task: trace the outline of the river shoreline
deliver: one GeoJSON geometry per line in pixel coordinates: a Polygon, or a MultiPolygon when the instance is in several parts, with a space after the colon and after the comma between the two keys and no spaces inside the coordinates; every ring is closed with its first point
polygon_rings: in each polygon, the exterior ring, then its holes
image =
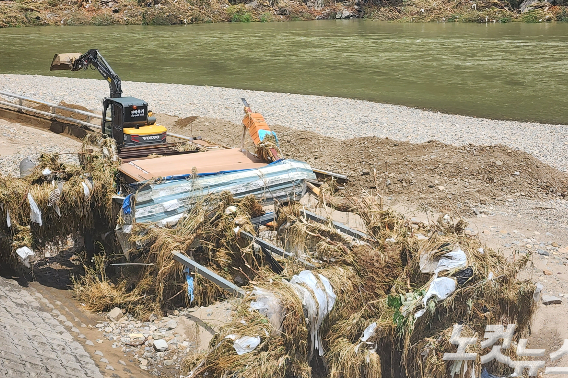
{"type": "Polygon", "coordinates": [[[41,0],[37,1],[0,1],[0,28],[10,27],[54,25],[175,25],[224,22],[272,22],[310,20],[362,18],[374,20],[410,22],[467,22],[480,23],[499,22],[503,23],[519,21],[533,23],[556,21],[568,21],[568,6],[550,6],[549,2],[503,0],[491,2],[479,1],[472,5],[470,1],[450,1],[432,2],[425,0],[412,0],[399,4],[387,2],[377,4],[355,0],[344,2],[307,1],[299,2],[289,0],[273,1],[253,1],[246,3],[231,3],[220,0],[213,0],[208,2],[159,0],[135,1],[126,0],[84,1],[41,0]]]}
{"type": "MultiPolygon", "coordinates": [[[[218,87],[132,82],[125,81],[123,85],[125,95],[130,95],[144,99],[154,112],[180,117],[199,116],[220,119],[239,124],[242,118],[242,105],[240,98],[245,97],[255,111],[262,113],[270,125],[280,125],[342,139],[372,136],[416,143],[422,143],[432,140],[458,146],[470,144],[479,145],[503,145],[529,153],[544,162],[562,171],[568,171],[568,128],[564,125],[556,125],[487,119],[441,113],[400,106],[344,98],[244,90],[218,87]]],[[[108,84],[103,80],[27,75],[2,74],[0,78],[0,87],[4,91],[15,93],[53,103],[65,102],[84,106],[99,113],[103,96],[108,94],[108,84]]]]}

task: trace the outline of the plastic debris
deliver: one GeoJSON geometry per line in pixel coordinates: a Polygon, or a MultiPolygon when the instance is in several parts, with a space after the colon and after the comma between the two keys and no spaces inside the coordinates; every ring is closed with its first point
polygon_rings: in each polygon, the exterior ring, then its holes
{"type": "Polygon", "coordinates": [[[190,299],[191,304],[194,300],[194,279],[190,272],[189,268],[186,267],[184,270],[185,275],[188,289],[188,296],[190,299]]]}
{"type": "Polygon", "coordinates": [[[237,211],[237,207],[235,206],[228,206],[225,210],[225,215],[228,215],[237,211]]]}
{"type": "Polygon", "coordinates": [[[87,199],[90,195],[90,191],[88,186],[85,182],[84,180],[82,183],[85,199],[86,197],[87,199]]]}
{"type": "Polygon", "coordinates": [[[35,201],[32,196],[31,193],[28,193],[28,199],[30,206],[30,217],[31,221],[38,224],[42,227],[42,223],[41,212],[35,201]]]}
{"type": "Polygon", "coordinates": [[[257,310],[261,314],[267,317],[275,330],[281,330],[282,323],[284,316],[281,301],[271,292],[261,288],[255,287],[251,294],[255,296],[256,300],[251,302],[250,305],[250,310],[257,310]]]}
{"type": "Polygon", "coordinates": [[[33,171],[36,165],[28,156],[21,161],[19,166],[20,170],[20,177],[25,177],[31,174],[33,171]]]}
{"type": "Polygon", "coordinates": [[[465,253],[458,244],[452,251],[445,254],[438,260],[433,260],[432,255],[437,251],[432,251],[421,256],[420,261],[420,269],[422,273],[435,273],[437,277],[438,272],[449,270],[466,267],[467,265],[467,257],[465,253]]]}
{"type": "Polygon", "coordinates": [[[542,291],[544,288],[543,284],[539,282],[537,282],[535,286],[536,286],[535,290],[533,294],[533,299],[536,303],[537,302],[541,299],[542,293],[542,291]]]}
{"type": "Polygon", "coordinates": [[[131,201],[133,194],[128,194],[124,199],[122,205],[122,212],[126,215],[131,214],[132,209],[131,206],[131,201]]]}
{"type": "MultiPolygon", "coordinates": [[[[10,228],[11,226],[11,220],[9,212],[9,211],[6,207],[6,217],[7,227],[10,228]]],[[[4,203],[0,204],[0,207],[3,212],[4,209],[4,203]]]]}
{"type": "MultiPolygon", "coordinates": [[[[454,279],[446,277],[441,277],[433,280],[428,289],[423,299],[423,304],[425,308],[428,301],[431,297],[436,297],[440,300],[444,300],[452,293],[456,290],[456,282],[454,279]]],[[[415,314],[415,319],[421,316],[425,313],[426,309],[422,309],[415,314]]]]}
{"type": "Polygon", "coordinates": [[[363,342],[367,342],[367,340],[373,336],[374,336],[377,326],[376,322],[373,322],[364,330],[363,335],[361,338],[362,343],[363,342]]]}
{"type": "Polygon", "coordinates": [[[50,194],[48,198],[48,206],[53,207],[56,212],[60,217],[61,215],[60,208],[58,204],[60,200],[62,192],[63,184],[62,182],[58,182],[57,186],[50,194]]]}
{"type": "Polygon", "coordinates": [[[34,253],[29,247],[25,246],[20,248],[16,249],[16,253],[19,257],[24,265],[28,268],[32,267],[31,266],[29,262],[29,257],[34,255],[34,253]]]}
{"type": "Polygon", "coordinates": [[[259,336],[245,336],[235,340],[233,345],[238,355],[241,355],[253,351],[259,345],[261,340],[259,336]]]}
{"type": "Polygon", "coordinates": [[[49,168],[45,168],[42,172],[43,175],[45,176],[49,176],[52,172],[49,168]]]}
{"type": "Polygon", "coordinates": [[[455,269],[460,268],[467,266],[467,257],[464,251],[458,245],[453,251],[445,254],[442,257],[438,262],[437,268],[434,273],[438,273],[442,271],[455,269]]]}
{"type": "Polygon", "coordinates": [[[483,368],[482,372],[481,373],[481,378],[502,378],[494,375],[489,373],[486,369],[487,368],[483,368]]]}
{"type": "Polygon", "coordinates": [[[457,272],[454,276],[456,278],[458,285],[462,286],[463,285],[473,276],[473,269],[470,267],[464,269],[457,272]]]}
{"type": "Polygon", "coordinates": [[[312,349],[310,354],[312,355],[314,350],[318,350],[320,356],[324,356],[324,351],[319,333],[319,329],[325,318],[332,309],[335,303],[336,297],[328,279],[319,273],[317,278],[311,271],[305,270],[292,277],[289,283],[293,288],[298,296],[302,301],[304,309],[307,313],[307,317],[310,325],[310,332],[312,349]],[[322,285],[324,290],[320,289],[322,285]]]}

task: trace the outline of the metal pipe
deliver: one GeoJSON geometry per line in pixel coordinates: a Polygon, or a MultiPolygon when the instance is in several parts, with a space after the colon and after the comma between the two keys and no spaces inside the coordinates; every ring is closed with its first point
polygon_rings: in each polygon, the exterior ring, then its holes
{"type": "Polygon", "coordinates": [[[175,260],[187,267],[193,272],[199,274],[212,282],[216,284],[220,287],[239,297],[245,297],[245,291],[232,283],[203,266],[199,264],[193,260],[177,251],[173,251],[172,253],[175,260]]]}
{"type": "Polygon", "coordinates": [[[0,101],[0,105],[3,105],[21,110],[24,110],[39,114],[51,119],[54,118],[78,124],[82,126],[86,126],[90,130],[92,128],[100,128],[100,125],[97,125],[78,120],[60,115],[42,111],[35,109],[23,106],[17,105],[13,103],[2,101],[0,101]]]}
{"type": "Polygon", "coordinates": [[[252,242],[258,244],[262,248],[286,258],[292,259],[292,258],[296,259],[305,266],[309,268],[315,268],[314,265],[300,258],[298,258],[293,254],[282,249],[264,240],[260,239],[249,233],[244,231],[239,231],[239,235],[252,242]]]}
{"type": "MultiPolygon", "coordinates": [[[[359,231],[352,229],[341,223],[332,220],[332,224],[337,230],[360,240],[374,240],[374,238],[359,231]]],[[[326,224],[330,221],[328,219],[321,217],[311,212],[306,210],[302,210],[306,218],[322,224],[326,224]]]]}
{"type": "Polygon", "coordinates": [[[174,134],[174,133],[167,132],[167,135],[170,136],[186,140],[191,141],[193,141],[193,138],[191,137],[186,136],[178,134],[174,134]]]}
{"type": "Polygon", "coordinates": [[[2,95],[19,99],[20,106],[22,106],[21,101],[23,100],[36,103],[42,104],[48,106],[53,109],[59,109],[95,118],[102,119],[102,115],[97,114],[84,111],[76,109],[69,108],[58,105],[52,104],[47,102],[26,97],[14,94],[8,92],[0,91],[0,95],[2,95]]]}

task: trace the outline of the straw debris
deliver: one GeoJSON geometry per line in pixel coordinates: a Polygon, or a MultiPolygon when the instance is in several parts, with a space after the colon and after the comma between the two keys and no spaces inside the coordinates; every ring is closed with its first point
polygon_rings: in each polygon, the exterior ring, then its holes
{"type": "MultiPolygon", "coordinates": [[[[481,372],[479,360],[468,365],[452,365],[442,360],[443,352],[455,352],[456,347],[449,342],[454,324],[465,324],[468,333],[482,335],[487,324],[517,324],[517,339],[526,332],[534,309],[533,301],[534,283],[517,279],[517,273],[528,262],[528,258],[511,262],[493,250],[480,250],[480,243],[475,237],[464,235],[464,221],[453,222],[447,219],[416,229],[401,215],[383,208],[374,196],[348,199],[359,216],[365,221],[370,239],[363,244],[339,233],[329,225],[317,224],[302,218],[297,204],[280,209],[277,223],[282,242],[318,267],[311,272],[328,278],[335,296],[335,302],[319,330],[323,343],[319,354],[309,334],[315,318],[310,318],[306,305],[288,283],[304,268],[286,262],[282,275],[257,275],[253,285],[276,296],[282,304],[281,315],[286,321],[277,327],[261,311],[251,310],[251,304],[258,300],[253,293],[243,300],[236,311],[237,317],[212,340],[210,354],[187,357],[185,368],[193,376],[231,376],[243,374],[254,377],[327,376],[336,378],[401,376],[422,377],[446,377],[452,370],[481,372]],[[429,299],[424,307],[422,300],[434,276],[421,271],[421,257],[427,256],[434,261],[458,248],[463,251],[467,259],[467,265],[438,272],[437,277],[447,277],[458,281],[456,289],[444,300],[429,299]],[[235,336],[260,336],[261,342],[255,349],[239,356],[233,346],[235,336]],[[426,310],[422,316],[414,317],[422,309],[426,310]],[[294,340],[291,345],[286,342],[290,336],[294,340]]],[[[509,368],[495,365],[493,369],[498,374],[507,372],[509,368]]]]}

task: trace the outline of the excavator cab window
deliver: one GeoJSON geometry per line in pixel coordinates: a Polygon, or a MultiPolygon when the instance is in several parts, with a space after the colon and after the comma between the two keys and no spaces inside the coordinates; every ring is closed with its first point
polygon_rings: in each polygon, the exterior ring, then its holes
{"type": "Polygon", "coordinates": [[[106,101],[104,102],[103,119],[102,123],[103,125],[103,131],[102,129],[103,134],[110,136],[112,136],[112,123],[113,117],[112,110],[110,104],[106,101]]]}

